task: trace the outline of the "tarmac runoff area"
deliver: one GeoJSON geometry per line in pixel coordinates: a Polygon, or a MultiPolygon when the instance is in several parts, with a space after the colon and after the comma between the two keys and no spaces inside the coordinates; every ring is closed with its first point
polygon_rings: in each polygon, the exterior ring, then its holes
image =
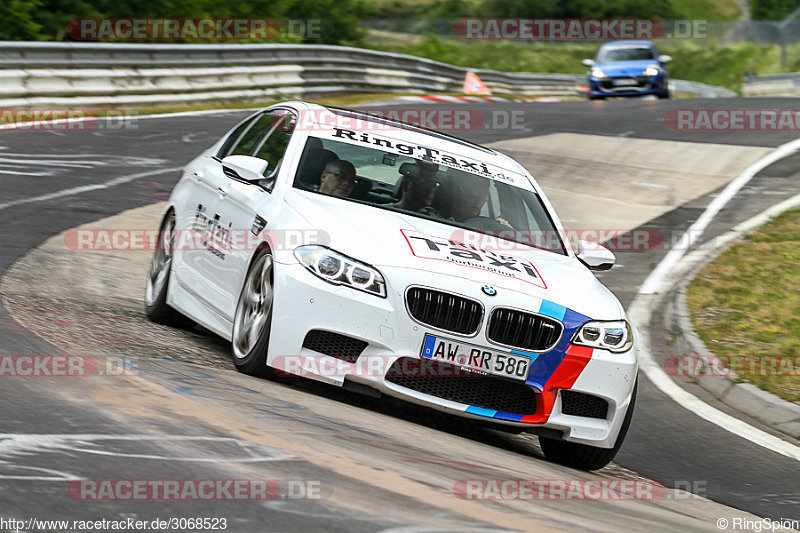
{"type": "Polygon", "coordinates": [[[510,156],[522,164],[543,187],[566,229],[631,230],[675,208],[725,185],[747,167],[771,152],[773,148],[657,140],[568,133],[554,134],[501,141],[486,145],[510,156]]]}

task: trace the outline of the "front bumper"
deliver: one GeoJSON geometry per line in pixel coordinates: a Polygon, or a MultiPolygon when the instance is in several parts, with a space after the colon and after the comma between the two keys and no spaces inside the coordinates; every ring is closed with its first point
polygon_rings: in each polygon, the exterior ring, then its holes
{"type": "Polygon", "coordinates": [[[648,77],[644,76],[632,77],[617,77],[595,78],[590,76],[588,79],[589,94],[593,96],[634,96],[655,95],[664,94],[668,89],[666,78],[662,76],[648,77]],[[633,80],[634,85],[620,85],[622,80],[633,80]]]}
{"type": "Polygon", "coordinates": [[[431,333],[478,345],[493,346],[485,337],[488,311],[495,306],[530,307],[531,296],[521,306],[520,293],[504,291],[487,303],[480,330],[473,336],[444,333],[415,322],[407,312],[404,299],[406,286],[419,284],[422,278],[425,286],[443,288],[455,293],[472,294],[475,300],[483,300],[472,291],[474,282],[458,286],[459,280],[439,274],[392,267],[379,268],[387,281],[387,298],[381,298],[345,287],[328,284],[312,274],[299,264],[280,264],[275,267],[275,295],[268,364],[274,368],[340,386],[347,380],[371,387],[385,394],[463,417],[528,429],[545,428],[561,432],[565,440],[608,448],[614,445],[631,397],[637,370],[636,348],[621,354],[569,345],[570,333],[550,352],[537,356],[551,362],[548,377],[534,376],[537,366],[533,364],[529,379],[523,385],[531,388],[537,396],[536,413],[508,413],[449,400],[399,385],[387,379],[386,372],[401,357],[419,358],[425,333],[431,333]],[[302,347],[307,335],[312,329],[335,333],[368,343],[355,363],[302,347]],[[605,419],[564,414],[561,392],[564,388],[600,398],[609,405],[605,419]]]}

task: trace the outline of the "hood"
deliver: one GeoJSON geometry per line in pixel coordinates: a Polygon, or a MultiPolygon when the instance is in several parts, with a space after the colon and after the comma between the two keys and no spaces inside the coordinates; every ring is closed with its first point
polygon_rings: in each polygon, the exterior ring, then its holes
{"type": "Polygon", "coordinates": [[[660,66],[657,60],[653,59],[644,60],[619,61],[604,63],[597,63],[593,66],[603,71],[606,75],[611,77],[622,76],[640,76],[647,67],[655,65],[660,66]]]}
{"type": "Polygon", "coordinates": [[[330,239],[325,244],[335,250],[376,267],[389,277],[392,269],[401,268],[441,275],[448,275],[548,300],[593,318],[611,320],[624,317],[624,311],[614,296],[576,258],[504,241],[444,224],[340,199],[293,189],[284,196],[285,203],[308,221],[310,227],[323,230],[330,239]],[[450,241],[466,242],[468,246],[453,245],[450,241]]]}

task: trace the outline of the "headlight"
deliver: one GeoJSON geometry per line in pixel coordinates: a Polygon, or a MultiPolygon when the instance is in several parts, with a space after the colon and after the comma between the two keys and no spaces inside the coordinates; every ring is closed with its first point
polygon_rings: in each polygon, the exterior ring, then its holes
{"type": "Polygon", "coordinates": [[[643,72],[644,75],[649,76],[656,76],[660,73],[660,69],[658,67],[654,66],[648,66],[643,72]]]}
{"type": "Polygon", "coordinates": [[[604,322],[596,321],[588,322],[581,327],[572,339],[572,344],[586,346],[603,349],[616,353],[624,352],[630,349],[633,343],[632,328],[626,320],[604,322]]]}
{"type": "Polygon", "coordinates": [[[320,278],[335,285],[343,285],[382,297],[386,297],[385,282],[383,277],[378,270],[364,263],[355,260],[333,250],[317,245],[300,246],[294,250],[294,255],[307,269],[320,278]]]}
{"type": "Polygon", "coordinates": [[[592,77],[599,78],[604,78],[607,76],[606,75],[602,70],[598,69],[592,69],[591,74],[592,77]]]}

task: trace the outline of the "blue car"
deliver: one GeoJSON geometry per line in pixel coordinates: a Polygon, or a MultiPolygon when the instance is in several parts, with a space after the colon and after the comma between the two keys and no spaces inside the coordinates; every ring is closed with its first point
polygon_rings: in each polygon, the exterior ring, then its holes
{"type": "Polygon", "coordinates": [[[636,40],[616,41],[602,44],[594,60],[586,59],[581,63],[591,68],[588,77],[588,95],[590,99],[603,99],[609,96],[632,96],[655,95],[659,98],[669,98],[669,75],[664,65],[673,59],[667,55],[660,55],[652,41],[636,40]]]}

